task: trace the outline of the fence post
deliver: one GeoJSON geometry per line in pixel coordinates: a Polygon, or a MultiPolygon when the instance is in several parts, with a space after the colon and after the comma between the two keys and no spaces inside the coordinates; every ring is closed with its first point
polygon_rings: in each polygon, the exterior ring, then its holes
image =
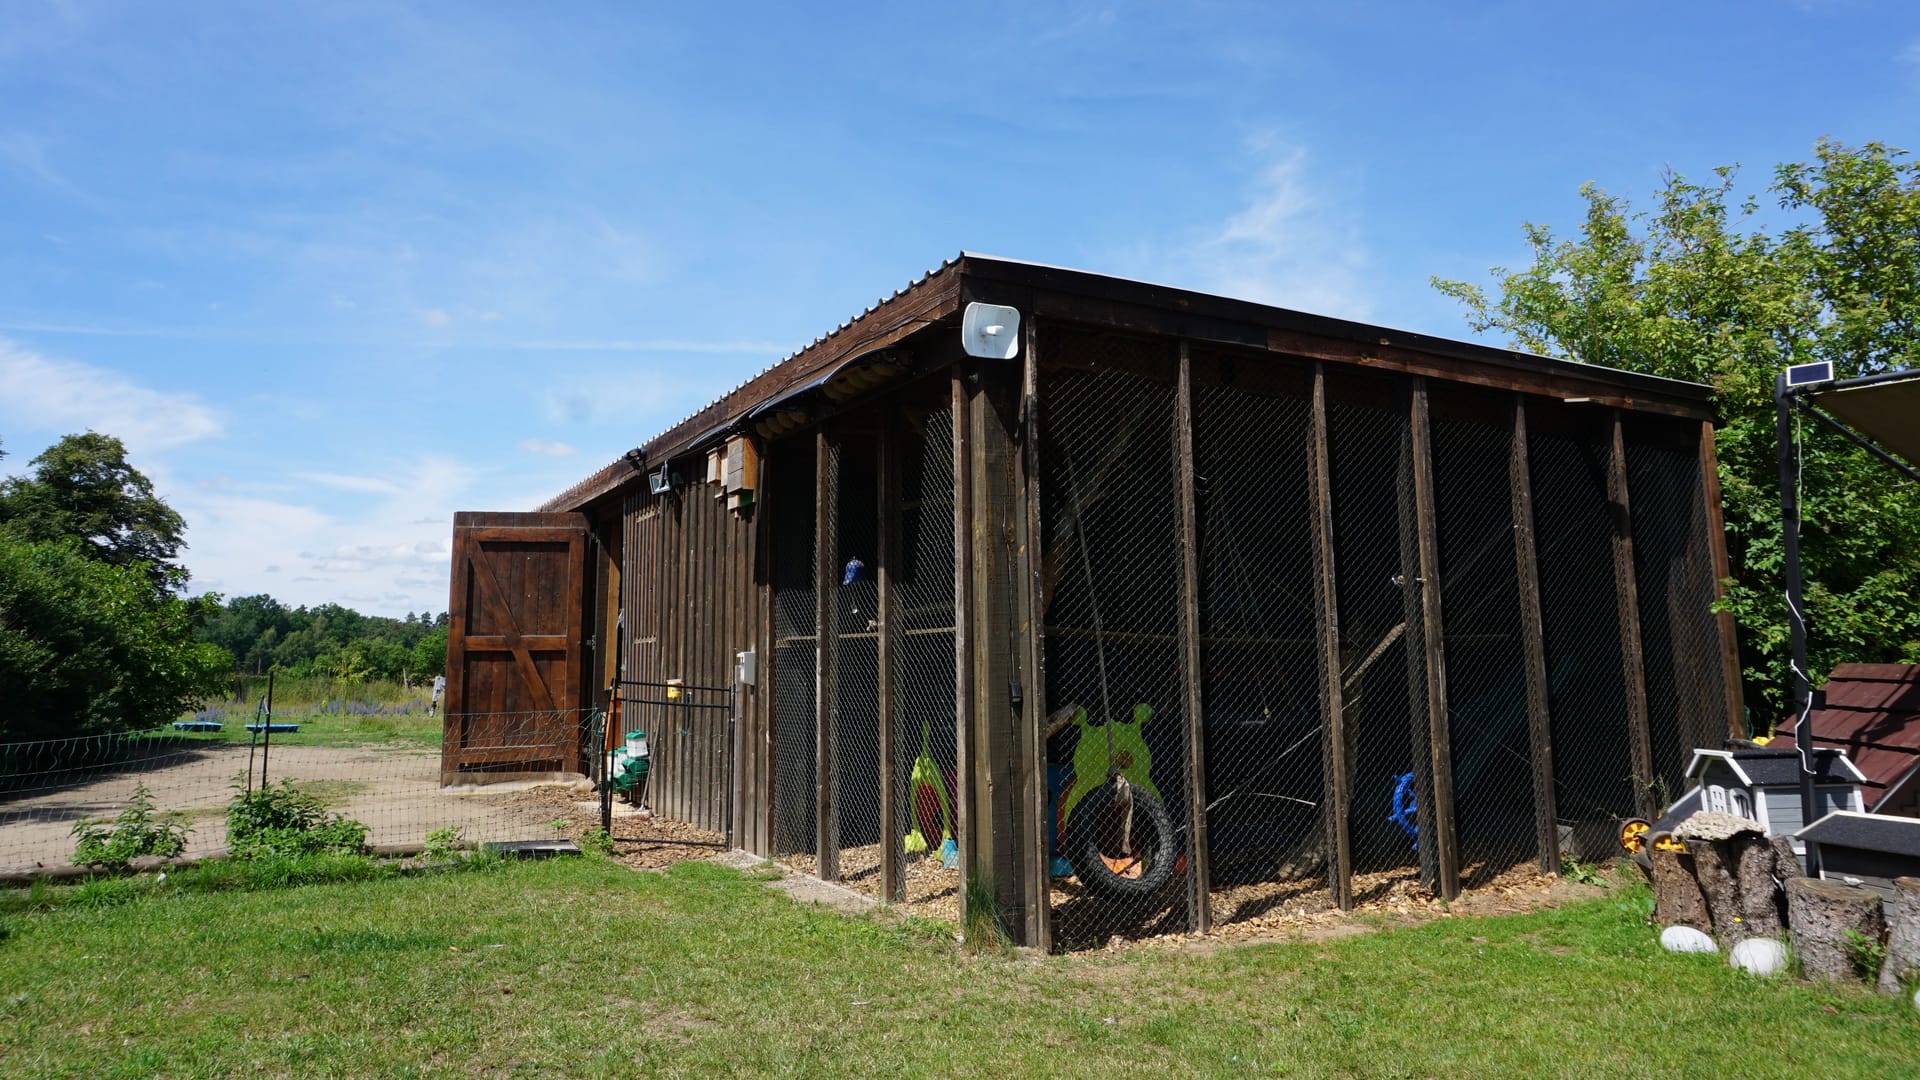
{"type": "Polygon", "coordinates": [[[1650,821],[1657,813],[1652,795],[1653,766],[1646,685],[1642,647],[1622,417],[1620,410],[1610,408],[1607,495],[1612,518],[1612,544],[1620,638],[1629,727],[1636,813],[1650,821]]]}
{"type": "Polygon", "coordinates": [[[1211,878],[1206,813],[1206,751],[1203,718],[1203,663],[1199,609],[1198,546],[1190,345],[1185,339],[1180,342],[1175,433],[1179,486],[1182,563],[1181,599],[1182,605],[1183,683],[1187,721],[1188,771],[1186,778],[1189,828],[1188,894],[1191,927],[1203,935],[1211,930],[1210,903],[1211,878]]]}
{"type": "Polygon", "coordinates": [[[876,713],[879,770],[880,893],[883,899],[894,902],[903,898],[901,831],[898,827],[892,625],[894,603],[893,578],[897,556],[900,500],[898,418],[888,415],[881,420],[877,443],[877,544],[875,576],[876,584],[876,713]]]}
{"type": "Polygon", "coordinates": [[[1324,772],[1322,817],[1325,824],[1331,891],[1336,905],[1344,911],[1352,907],[1352,869],[1349,819],[1351,796],[1346,746],[1333,534],[1324,364],[1314,361],[1309,459],[1313,505],[1312,511],[1313,557],[1316,588],[1316,627],[1319,639],[1318,660],[1324,772]]]}
{"type": "Polygon", "coordinates": [[[1526,410],[1523,397],[1514,394],[1509,470],[1523,650],[1538,857],[1542,872],[1555,873],[1560,869],[1559,842],[1551,724],[1531,486],[1526,410]]]}
{"type": "Polygon", "coordinates": [[[1044,642],[1045,590],[1041,527],[1039,432],[1039,320],[1029,315],[1023,331],[1023,368],[1017,433],[1020,443],[1014,461],[1016,472],[1016,538],[1013,567],[1016,577],[1015,602],[1021,640],[1019,677],[1024,687],[1020,734],[1021,751],[1026,770],[1025,812],[1035,824],[1032,841],[1024,845],[1027,883],[1027,944],[1044,952],[1051,952],[1051,864],[1049,842],[1055,826],[1048,814],[1048,774],[1044,728],[1047,702],[1044,642]]]}
{"type": "MultiPolygon", "coordinates": [[[[1725,582],[1732,576],[1730,571],[1713,423],[1702,420],[1699,448],[1703,499],[1705,507],[1707,535],[1703,538],[1710,553],[1714,600],[1717,606],[1725,600],[1725,582]]],[[[1735,620],[1732,611],[1722,609],[1715,613],[1719,662],[1727,712],[1727,732],[1730,737],[1744,738],[1747,734],[1742,698],[1742,687],[1735,620]]]]}
{"type": "Polygon", "coordinates": [[[1429,765],[1432,812],[1427,817],[1433,832],[1422,836],[1431,840],[1438,893],[1444,900],[1456,898],[1460,890],[1444,643],[1443,600],[1432,455],[1429,400],[1424,378],[1414,377],[1412,385],[1410,428],[1417,535],[1420,611],[1425,649],[1424,666],[1429,765]]]}

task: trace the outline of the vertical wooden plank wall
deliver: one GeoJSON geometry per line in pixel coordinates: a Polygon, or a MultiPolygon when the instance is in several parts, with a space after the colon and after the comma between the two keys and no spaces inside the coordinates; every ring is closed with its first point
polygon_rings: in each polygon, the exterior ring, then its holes
{"type": "MultiPolygon", "coordinates": [[[[627,634],[624,678],[648,684],[679,678],[691,686],[724,688],[733,684],[735,652],[762,648],[765,611],[755,586],[761,542],[756,515],[735,514],[698,483],[656,498],[640,490],[624,498],[620,581],[621,617],[627,634]]],[[[653,753],[648,798],[657,814],[723,834],[732,828],[736,845],[763,852],[771,841],[766,819],[771,785],[750,778],[766,764],[765,694],[756,686],[736,688],[735,710],[741,730],[730,737],[727,710],[628,705],[623,711],[622,727],[647,730],[653,753]],[[735,769],[747,770],[736,782],[735,769]]],[[[624,690],[626,697],[662,700],[660,687],[633,686],[624,690]]],[[[690,691],[684,701],[721,702],[724,692],[690,691]]]]}

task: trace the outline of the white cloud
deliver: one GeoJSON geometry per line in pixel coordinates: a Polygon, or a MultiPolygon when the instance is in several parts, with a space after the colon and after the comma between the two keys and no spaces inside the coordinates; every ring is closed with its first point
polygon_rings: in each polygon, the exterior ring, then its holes
{"type": "Polygon", "coordinates": [[[121,438],[133,452],[148,453],[219,436],[224,431],[221,417],[195,394],[157,390],[137,383],[125,376],[82,363],[49,357],[0,337],[0,418],[13,427],[89,429],[121,438]]]}
{"type": "Polygon", "coordinates": [[[1370,259],[1352,208],[1337,188],[1310,168],[1306,149],[1263,138],[1250,142],[1250,158],[1258,163],[1235,208],[1214,223],[1193,228],[1182,239],[1145,245],[1115,254],[1114,260],[1143,277],[1171,284],[1309,312],[1358,319],[1368,318],[1374,301],[1365,276],[1370,259]]]}
{"type": "Polygon", "coordinates": [[[561,457],[573,456],[577,449],[571,444],[561,441],[530,438],[518,442],[518,448],[526,453],[544,456],[561,457]]]}
{"type": "Polygon", "coordinates": [[[1307,151],[1299,146],[1274,150],[1241,208],[1187,253],[1205,279],[1204,287],[1228,295],[1316,313],[1360,319],[1367,318],[1373,305],[1363,279],[1369,258],[1350,210],[1309,171],[1307,151]]]}
{"type": "Polygon", "coordinates": [[[444,310],[436,308],[422,309],[418,314],[422,323],[428,327],[439,328],[448,326],[451,322],[451,316],[444,310]]]}
{"type": "Polygon", "coordinates": [[[402,487],[390,479],[332,473],[303,472],[295,474],[298,479],[330,489],[355,493],[394,495],[401,493],[402,487]]]}

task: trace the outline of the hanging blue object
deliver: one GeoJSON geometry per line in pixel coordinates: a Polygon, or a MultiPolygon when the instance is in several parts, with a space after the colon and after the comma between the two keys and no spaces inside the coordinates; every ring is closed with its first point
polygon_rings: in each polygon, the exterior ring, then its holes
{"type": "Polygon", "coordinates": [[[842,585],[851,585],[862,578],[866,568],[864,563],[855,556],[846,562],[843,575],[842,585]]]}
{"type": "Polygon", "coordinates": [[[1400,826],[1413,840],[1413,850],[1418,852],[1417,800],[1413,785],[1415,775],[1410,772],[1398,776],[1392,798],[1392,813],[1388,816],[1389,821],[1400,826]]]}

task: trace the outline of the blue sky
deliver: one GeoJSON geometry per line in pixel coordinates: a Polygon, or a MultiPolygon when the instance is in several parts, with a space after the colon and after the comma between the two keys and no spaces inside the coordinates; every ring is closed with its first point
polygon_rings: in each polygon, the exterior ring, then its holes
{"type": "Polygon", "coordinates": [[[1920,5],[1892,0],[1752,0],[1742,3],[1477,4],[1382,3],[707,5],[457,3],[13,3],[0,4],[0,431],[11,472],[64,433],[90,428],[119,435],[187,522],[195,587],[392,614],[445,607],[450,515],[457,509],[528,509],[963,248],[1178,284],[1421,331],[1465,336],[1459,312],[1427,286],[1429,274],[1473,278],[1523,259],[1522,221],[1573,225],[1583,181],[1643,198],[1667,167],[1692,175],[1742,162],[1756,191],[1775,162],[1805,159],[1819,136],[1920,148],[1920,5]]]}

